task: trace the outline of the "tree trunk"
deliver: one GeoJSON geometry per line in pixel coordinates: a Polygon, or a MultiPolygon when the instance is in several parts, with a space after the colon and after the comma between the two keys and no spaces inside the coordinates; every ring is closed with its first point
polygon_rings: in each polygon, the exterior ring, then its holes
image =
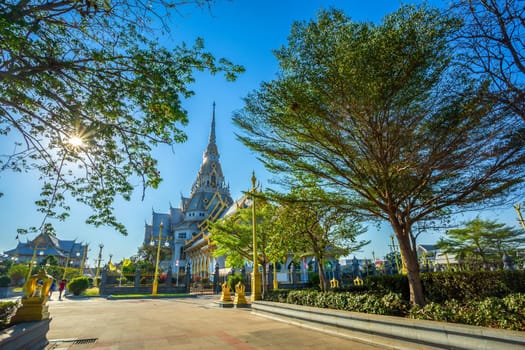
{"type": "Polygon", "coordinates": [[[396,232],[396,236],[398,240],[402,258],[406,267],[410,293],[410,302],[414,305],[424,306],[425,302],[423,290],[419,272],[419,265],[417,257],[417,253],[415,249],[411,249],[410,239],[410,235],[406,233],[400,233],[396,232]]]}
{"type": "Polygon", "coordinates": [[[319,271],[319,275],[320,285],[322,291],[327,291],[328,289],[328,285],[327,281],[325,277],[324,268],[323,262],[319,259],[316,258],[318,266],[319,271]]]}
{"type": "Polygon", "coordinates": [[[262,286],[262,293],[263,299],[266,295],[268,290],[267,279],[267,274],[266,263],[262,264],[262,282],[261,280],[262,286]]]}

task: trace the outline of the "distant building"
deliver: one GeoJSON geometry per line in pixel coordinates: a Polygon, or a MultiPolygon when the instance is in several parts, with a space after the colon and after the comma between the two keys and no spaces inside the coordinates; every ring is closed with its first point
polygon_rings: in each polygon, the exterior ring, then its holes
{"type": "Polygon", "coordinates": [[[31,241],[21,242],[19,240],[17,247],[13,249],[3,252],[11,259],[20,262],[30,262],[34,257],[36,263],[42,262],[46,257],[51,256],[55,257],[60,266],[65,266],[66,262],[71,267],[81,267],[82,261],[86,261],[87,257],[88,245],[74,240],[62,240],[56,237],[47,234],[41,233],[31,241]]]}
{"type": "Polygon", "coordinates": [[[144,245],[158,240],[160,223],[163,223],[163,236],[167,238],[172,248],[172,256],[171,267],[173,271],[183,271],[188,263],[191,263],[192,274],[205,276],[213,274],[214,268],[217,262],[221,268],[224,268],[224,257],[216,258],[211,255],[212,248],[208,243],[208,228],[209,222],[213,222],[223,217],[233,203],[228,185],[226,184],[219,159],[219,152],[216,144],[215,123],[215,105],[214,103],[211,126],[208,144],[204,153],[202,162],[189,197],[181,196],[179,209],[170,206],[169,213],[161,213],[153,211],[151,224],[145,224],[144,245]]]}

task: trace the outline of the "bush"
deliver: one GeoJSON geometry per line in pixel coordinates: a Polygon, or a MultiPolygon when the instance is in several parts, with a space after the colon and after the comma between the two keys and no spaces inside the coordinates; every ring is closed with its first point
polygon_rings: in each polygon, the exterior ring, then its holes
{"type": "Polygon", "coordinates": [[[425,297],[427,301],[440,303],[454,299],[461,303],[475,300],[480,301],[492,297],[502,298],[513,293],[525,293],[525,271],[512,271],[500,270],[498,271],[475,271],[428,273],[421,274],[425,297]]]}
{"type": "Polygon", "coordinates": [[[451,322],[479,326],[525,331],[525,294],[518,294],[511,294],[503,298],[492,297],[486,298],[480,301],[475,300],[464,303],[460,303],[456,300],[450,300],[440,304],[432,302],[423,307],[413,307],[410,311],[409,318],[451,322]]]}
{"type": "Polygon", "coordinates": [[[9,276],[0,276],[0,287],[8,287],[10,284],[11,280],[9,276]]]}
{"type": "Polygon", "coordinates": [[[286,303],[288,295],[291,290],[289,289],[277,289],[273,290],[270,290],[263,295],[264,300],[269,301],[277,302],[286,303]]]}
{"type": "Polygon", "coordinates": [[[76,277],[71,280],[67,285],[67,289],[77,296],[83,293],[89,286],[89,280],[86,276],[82,276],[80,277],[76,277]]]}
{"type": "Polygon", "coordinates": [[[17,309],[19,305],[18,302],[0,302],[0,330],[6,328],[9,324],[11,317],[15,314],[17,309]]]}
{"type": "MultiPolygon", "coordinates": [[[[352,293],[324,292],[313,290],[291,290],[287,295],[286,302],[292,304],[310,306],[322,308],[329,308],[347,311],[361,312],[385,315],[403,316],[407,314],[408,310],[408,302],[402,298],[400,294],[393,293],[389,292],[383,295],[367,293],[352,293]]],[[[282,297],[285,291],[279,290],[271,293],[272,297],[282,297]]]]}

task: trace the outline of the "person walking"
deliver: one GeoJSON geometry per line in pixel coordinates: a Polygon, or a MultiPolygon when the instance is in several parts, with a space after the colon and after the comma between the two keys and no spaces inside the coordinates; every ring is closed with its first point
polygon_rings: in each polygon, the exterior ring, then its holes
{"type": "Polygon", "coordinates": [[[52,295],[55,290],[56,286],[56,282],[54,278],[53,281],[50,287],[48,296],[49,296],[50,301],[52,296],[52,295]]]}
{"type": "Polygon", "coordinates": [[[59,300],[62,300],[62,295],[65,289],[66,285],[66,279],[62,279],[60,283],[59,284],[59,300]]]}

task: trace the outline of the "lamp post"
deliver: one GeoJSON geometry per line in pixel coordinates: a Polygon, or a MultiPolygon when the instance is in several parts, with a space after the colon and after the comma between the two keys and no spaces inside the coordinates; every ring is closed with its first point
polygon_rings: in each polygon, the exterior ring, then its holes
{"type": "Polygon", "coordinates": [[[260,281],[260,276],[258,266],[257,242],[256,227],[256,215],[255,200],[256,182],[256,178],[253,170],[251,179],[252,183],[252,211],[253,233],[253,267],[251,284],[252,294],[252,301],[257,300],[261,300],[260,281]]]}
{"type": "Polygon", "coordinates": [[[86,257],[87,255],[88,245],[87,243],[84,247],[83,251],[83,255],[79,270],[79,274],[82,275],[84,274],[84,269],[86,257]]]}
{"type": "Polygon", "coordinates": [[[95,287],[98,287],[98,279],[100,270],[100,266],[102,258],[102,250],[104,246],[102,243],[100,244],[99,245],[99,252],[97,266],[95,277],[95,284],[94,282],[95,287]]]}
{"type": "MultiPolygon", "coordinates": [[[[155,268],[153,284],[152,289],[152,295],[155,296],[157,295],[158,283],[158,273],[160,254],[160,248],[162,237],[163,222],[161,222],[160,225],[158,240],[157,245],[157,250],[155,268]]],[[[166,242],[167,246],[168,245],[170,243],[166,242]]]]}

